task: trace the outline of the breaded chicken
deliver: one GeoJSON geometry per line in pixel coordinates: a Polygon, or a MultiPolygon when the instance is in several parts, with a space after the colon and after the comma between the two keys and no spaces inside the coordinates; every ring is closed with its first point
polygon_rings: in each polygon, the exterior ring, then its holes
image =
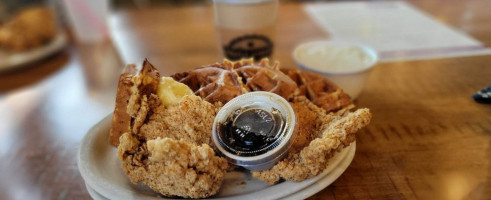
{"type": "Polygon", "coordinates": [[[139,140],[133,135],[129,133],[125,133],[120,139],[120,144],[118,148],[118,158],[123,161],[123,167],[125,172],[133,183],[143,183],[162,195],[169,196],[179,196],[187,198],[204,198],[216,194],[221,186],[226,172],[227,165],[227,161],[220,157],[215,156],[214,150],[206,144],[198,145],[192,144],[183,140],[176,140],[168,138],[158,138],[144,142],[139,140]]]}
{"type": "Polygon", "coordinates": [[[153,115],[148,118],[148,122],[142,125],[139,131],[139,135],[149,140],[158,138],[159,137],[165,137],[183,141],[198,145],[205,144],[212,146],[211,135],[214,118],[217,112],[217,109],[214,105],[203,100],[199,96],[184,96],[178,104],[166,107],[164,106],[160,106],[155,110],[153,115]]]}
{"type": "MultiPolygon", "coordinates": [[[[196,96],[184,96],[178,104],[165,107],[160,105],[153,109],[150,101],[143,95],[135,122],[135,127],[141,123],[141,127],[133,133],[125,133],[119,138],[118,157],[123,163],[123,169],[133,183],[141,183],[164,195],[178,196],[192,198],[204,198],[216,193],[220,187],[228,167],[227,161],[223,158],[216,156],[212,148],[207,144],[211,142],[211,127],[216,111],[213,105],[196,96]]],[[[152,95],[151,99],[158,98],[152,95]]]]}
{"type": "Polygon", "coordinates": [[[318,107],[312,103],[304,96],[300,96],[292,99],[290,103],[296,115],[297,125],[293,143],[289,150],[289,154],[294,154],[299,152],[305,147],[314,139],[318,137],[322,129],[322,127],[326,122],[327,118],[328,119],[326,111],[318,107]]]}
{"type": "MultiPolygon", "coordinates": [[[[159,97],[158,90],[164,89],[169,90],[169,85],[160,85],[157,70],[145,60],[144,66],[139,75],[131,79],[134,84],[130,88],[131,97],[125,97],[127,106],[127,114],[130,119],[129,127],[125,129],[114,129],[127,131],[120,136],[115,130],[110,137],[119,138],[118,157],[122,162],[122,167],[129,178],[134,184],[141,183],[166,196],[178,196],[190,198],[203,198],[216,194],[221,186],[226,172],[229,168],[227,160],[217,156],[211,147],[211,135],[213,121],[220,104],[214,105],[193,94],[180,97],[176,94],[173,102],[164,104],[159,97]]],[[[117,120],[113,120],[113,128],[124,125],[117,120]]],[[[120,116],[115,119],[124,119],[120,116]]],[[[121,113],[115,112],[115,116],[121,113]]]]}
{"type": "MultiPolygon", "coordinates": [[[[278,163],[273,168],[262,171],[256,171],[252,172],[252,176],[270,184],[274,184],[281,179],[289,180],[297,182],[311,178],[319,174],[325,169],[328,164],[328,160],[339,150],[347,146],[355,140],[355,133],[360,129],[368,124],[371,118],[371,115],[368,109],[360,109],[354,112],[343,111],[327,115],[317,111],[323,124],[321,129],[309,132],[300,128],[297,133],[300,137],[295,140],[292,148],[286,158],[278,163]]],[[[315,129],[318,124],[314,125],[308,120],[316,120],[311,117],[302,117],[303,114],[308,114],[301,111],[297,107],[296,113],[299,117],[298,127],[311,127],[315,129]]],[[[295,102],[292,107],[296,107],[295,102]]],[[[312,111],[318,110],[314,108],[312,111]]]]}

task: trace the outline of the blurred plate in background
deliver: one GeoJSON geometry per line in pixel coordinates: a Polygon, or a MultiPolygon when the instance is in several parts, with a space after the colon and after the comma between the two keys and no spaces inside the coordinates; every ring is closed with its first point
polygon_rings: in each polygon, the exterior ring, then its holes
{"type": "Polygon", "coordinates": [[[11,52],[1,49],[0,50],[0,71],[2,71],[20,67],[24,65],[41,59],[51,55],[59,51],[65,47],[67,43],[67,37],[64,32],[60,32],[52,41],[40,47],[35,48],[31,50],[20,52],[11,52]]]}

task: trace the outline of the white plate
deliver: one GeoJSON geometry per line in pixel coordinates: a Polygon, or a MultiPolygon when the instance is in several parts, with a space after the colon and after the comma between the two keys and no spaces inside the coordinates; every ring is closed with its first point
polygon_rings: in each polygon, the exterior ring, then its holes
{"type": "Polygon", "coordinates": [[[20,52],[10,52],[6,50],[0,48],[0,71],[14,68],[46,57],[62,49],[67,43],[67,38],[64,32],[60,31],[55,37],[52,41],[45,45],[35,48],[31,50],[20,52]]]}
{"type": "MultiPolygon", "coordinates": [[[[280,198],[283,200],[290,200],[305,199],[313,195],[326,187],[336,180],[345,170],[349,166],[351,162],[354,157],[355,151],[356,148],[351,148],[348,154],[338,166],[334,169],[330,173],[311,185],[297,192],[285,197],[280,198]]],[[[109,199],[98,193],[88,185],[85,185],[91,197],[95,200],[107,200],[109,199]]],[[[355,146],[357,144],[351,144],[355,146]]]]}
{"type": "MultiPolygon", "coordinates": [[[[285,197],[280,198],[283,200],[290,200],[305,199],[311,196],[319,191],[323,189],[336,180],[345,170],[349,166],[351,162],[354,157],[355,151],[356,148],[350,148],[348,154],[339,165],[335,168],[328,174],[324,176],[318,181],[303,189],[297,192],[285,197]]],[[[109,199],[98,193],[88,185],[85,185],[91,197],[95,200],[107,200],[109,199]]],[[[355,146],[357,144],[351,144],[355,146]]]]}
{"type": "MultiPolygon", "coordinates": [[[[124,173],[120,162],[117,158],[117,149],[109,144],[108,139],[112,116],[113,115],[109,115],[93,127],[84,138],[79,149],[78,167],[80,172],[86,183],[91,188],[101,196],[110,199],[164,199],[146,186],[132,184],[124,173]]],[[[269,185],[252,177],[248,171],[228,173],[225,177],[225,181],[219,193],[212,197],[216,199],[255,199],[253,198],[267,199],[290,198],[294,199],[307,197],[314,194],[327,186],[340,176],[350,164],[353,158],[357,144],[354,143],[341,151],[331,158],[329,164],[324,172],[313,178],[298,183],[287,181],[273,185],[269,185]]]]}
{"type": "Polygon", "coordinates": [[[85,183],[86,187],[86,188],[89,194],[92,198],[92,199],[97,200],[108,200],[107,198],[98,193],[88,185],[86,184],[85,183]]]}

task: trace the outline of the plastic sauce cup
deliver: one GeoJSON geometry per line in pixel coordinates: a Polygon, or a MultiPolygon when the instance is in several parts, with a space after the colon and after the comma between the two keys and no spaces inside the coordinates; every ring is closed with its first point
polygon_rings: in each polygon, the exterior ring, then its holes
{"type": "Polygon", "coordinates": [[[213,141],[217,150],[233,164],[252,170],[265,170],[272,167],[285,156],[292,143],[295,129],[296,120],[294,111],[288,102],[280,96],[273,93],[260,91],[247,93],[234,98],[223,106],[215,118],[213,126],[213,141]]]}

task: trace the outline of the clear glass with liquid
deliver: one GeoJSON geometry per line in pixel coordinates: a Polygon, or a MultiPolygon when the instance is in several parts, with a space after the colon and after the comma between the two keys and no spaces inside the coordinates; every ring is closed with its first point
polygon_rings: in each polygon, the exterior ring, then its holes
{"type": "Polygon", "coordinates": [[[219,48],[221,49],[224,57],[232,61],[244,58],[253,58],[256,60],[263,58],[270,58],[273,54],[275,34],[275,27],[278,9],[278,0],[214,0],[214,13],[217,36],[219,48]]]}

